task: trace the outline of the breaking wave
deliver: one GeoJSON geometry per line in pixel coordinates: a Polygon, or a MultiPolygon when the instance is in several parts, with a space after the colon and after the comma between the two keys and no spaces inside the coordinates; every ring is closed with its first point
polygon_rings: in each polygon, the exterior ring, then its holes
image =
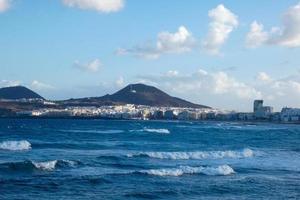
{"type": "Polygon", "coordinates": [[[38,162],[32,161],[14,162],[4,163],[0,164],[0,169],[5,169],[17,171],[21,171],[21,172],[37,170],[46,171],[52,171],[58,168],[73,167],[79,164],[79,162],[78,161],[62,160],[50,160],[52,161],[48,161],[38,162]]]}
{"type": "Polygon", "coordinates": [[[170,134],[170,131],[167,129],[161,129],[147,128],[143,128],[145,129],[135,130],[130,130],[130,132],[146,132],[153,133],[166,134],[170,134]]]}
{"type": "Polygon", "coordinates": [[[199,167],[181,166],[178,168],[155,169],[147,170],[143,170],[139,171],[139,173],[148,174],[146,175],[165,176],[181,176],[185,174],[202,174],[206,175],[215,176],[217,175],[222,176],[229,175],[235,173],[233,169],[230,166],[226,165],[220,165],[222,166],[214,167],[205,167],[201,166],[199,167]]]}
{"type": "Polygon", "coordinates": [[[149,132],[155,133],[170,134],[170,131],[167,129],[153,129],[145,128],[144,131],[149,132]]]}
{"type": "Polygon", "coordinates": [[[28,141],[24,140],[20,140],[22,141],[5,141],[0,143],[0,150],[4,150],[17,151],[27,150],[31,149],[31,145],[28,141]]]}
{"type": "Polygon", "coordinates": [[[129,157],[135,157],[144,156],[152,158],[160,159],[181,160],[185,160],[192,159],[196,160],[201,159],[212,159],[233,158],[247,158],[255,156],[253,150],[247,148],[240,151],[205,151],[185,152],[142,152],[130,154],[126,155],[129,157]]]}

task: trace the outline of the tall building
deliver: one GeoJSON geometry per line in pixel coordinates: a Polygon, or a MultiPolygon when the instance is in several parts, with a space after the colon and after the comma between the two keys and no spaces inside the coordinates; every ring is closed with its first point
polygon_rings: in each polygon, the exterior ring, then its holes
{"type": "Polygon", "coordinates": [[[273,112],[273,107],[269,106],[264,106],[263,104],[263,100],[255,100],[254,102],[254,106],[253,111],[254,109],[254,115],[256,119],[269,119],[271,115],[273,112]]]}
{"type": "Polygon", "coordinates": [[[254,108],[253,112],[255,113],[263,108],[263,100],[255,100],[254,103],[254,108]]]}

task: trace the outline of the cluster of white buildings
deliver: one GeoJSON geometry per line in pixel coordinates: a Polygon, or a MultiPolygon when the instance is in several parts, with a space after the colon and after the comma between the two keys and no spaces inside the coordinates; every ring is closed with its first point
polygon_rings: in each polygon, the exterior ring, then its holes
{"type": "Polygon", "coordinates": [[[64,109],[54,109],[50,108],[44,109],[40,109],[31,111],[27,111],[17,112],[18,116],[44,117],[94,117],[116,119],[145,119],[143,120],[152,119],[166,119],[171,120],[175,119],[184,120],[191,120],[206,119],[214,113],[218,113],[219,111],[212,109],[201,109],[183,108],[161,107],[157,107],[129,104],[124,105],[112,106],[90,107],[68,107],[64,109]]]}
{"type": "Polygon", "coordinates": [[[283,108],[281,112],[280,120],[283,122],[300,122],[300,108],[283,108]]]}
{"type": "Polygon", "coordinates": [[[146,120],[150,119],[181,120],[209,120],[232,121],[269,121],[290,123],[288,122],[296,123],[300,123],[300,108],[283,108],[281,112],[274,112],[272,106],[264,106],[263,100],[254,100],[253,112],[247,112],[249,113],[231,111],[231,112],[208,108],[199,109],[189,108],[163,107],[156,107],[130,104],[113,106],[89,107],[69,107],[62,109],[47,108],[30,111],[25,111],[17,113],[18,116],[43,117],[70,117],[95,118],[118,119],[141,119],[146,120]]]}

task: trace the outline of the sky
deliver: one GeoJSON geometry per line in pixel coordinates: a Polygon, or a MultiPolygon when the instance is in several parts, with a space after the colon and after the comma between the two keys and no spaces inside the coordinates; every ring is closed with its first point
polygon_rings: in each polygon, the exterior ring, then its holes
{"type": "Polygon", "coordinates": [[[155,86],[172,95],[197,103],[228,110],[251,111],[254,99],[265,99],[265,104],[273,106],[278,112],[283,107],[300,107],[300,0],[255,0],[249,1],[227,0],[212,0],[208,1],[190,0],[70,0],[0,0],[0,87],[23,85],[32,89],[48,99],[55,100],[81,97],[100,96],[113,93],[130,83],[143,83],[155,86]]]}

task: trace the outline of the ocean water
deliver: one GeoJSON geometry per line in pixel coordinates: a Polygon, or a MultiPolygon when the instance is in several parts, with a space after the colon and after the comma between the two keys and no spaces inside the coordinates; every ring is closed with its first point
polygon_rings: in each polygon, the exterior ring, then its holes
{"type": "Polygon", "coordinates": [[[20,119],[0,119],[0,199],[99,199],[210,199],[300,199],[300,125],[227,123],[223,122],[178,122],[156,121],[128,121],[45,119],[38,120],[20,119]]]}

